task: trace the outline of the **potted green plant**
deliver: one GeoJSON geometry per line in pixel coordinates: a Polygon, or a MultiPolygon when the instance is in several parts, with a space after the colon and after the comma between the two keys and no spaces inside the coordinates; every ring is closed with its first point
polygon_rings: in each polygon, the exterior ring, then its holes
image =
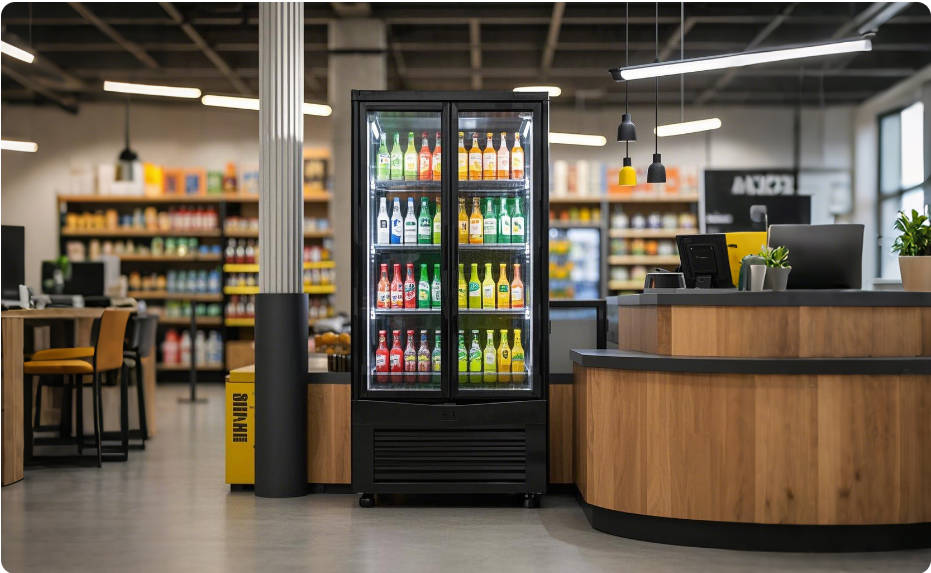
{"type": "Polygon", "coordinates": [[[931,226],[928,215],[928,206],[925,205],[923,214],[912,208],[910,216],[902,210],[895,222],[894,227],[899,233],[892,246],[892,251],[899,254],[899,263],[903,289],[907,291],[931,291],[931,226]]]}
{"type": "Polygon", "coordinates": [[[767,268],[764,283],[764,289],[776,291],[782,291],[786,290],[788,278],[792,268],[789,264],[789,250],[784,246],[778,246],[774,248],[764,245],[759,254],[767,268]]]}

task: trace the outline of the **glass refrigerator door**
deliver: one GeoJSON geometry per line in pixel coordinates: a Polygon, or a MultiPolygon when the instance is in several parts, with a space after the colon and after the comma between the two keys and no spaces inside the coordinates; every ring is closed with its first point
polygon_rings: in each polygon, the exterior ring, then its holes
{"type": "Polygon", "coordinates": [[[368,258],[366,271],[367,330],[363,333],[368,347],[366,391],[370,395],[427,395],[441,392],[444,349],[441,295],[443,291],[441,201],[441,112],[385,111],[365,111],[367,137],[366,182],[368,193],[366,208],[368,258]]]}
{"type": "Polygon", "coordinates": [[[454,381],[460,397],[466,397],[492,393],[525,395],[533,390],[534,352],[530,343],[533,339],[534,273],[532,252],[541,247],[533,231],[533,113],[516,111],[458,111],[458,134],[453,134],[456,146],[458,173],[451,174],[457,213],[456,261],[458,267],[451,280],[458,281],[457,319],[452,332],[456,334],[457,354],[454,381]]]}

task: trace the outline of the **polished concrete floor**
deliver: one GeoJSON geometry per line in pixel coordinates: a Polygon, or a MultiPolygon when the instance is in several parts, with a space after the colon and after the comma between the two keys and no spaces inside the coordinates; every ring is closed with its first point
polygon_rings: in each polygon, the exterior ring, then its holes
{"type": "Polygon", "coordinates": [[[591,530],[572,495],[548,495],[541,510],[486,504],[480,507],[383,506],[373,509],[359,509],[355,495],[321,494],[286,500],[257,499],[249,492],[231,492],[224,483],[223,420],[222,389],[218,386],[204,388],[207,404],[178,404],[176,398],[185,392],[180,386],[161,386],[158,397],[160,432],[145,452],[133,452],[129,463],[107,463],[101,471],[91,467],[28,469],[24,481],[2,489],[2,565],[8,570],[46,572],[75,570],[148,572],[195,571],[274,571],[287,570],[391,572],[526,571],[724,572],[737,571],[872,571],[923,572],[931,562],[931,550],[864,554],[799,554],[757,553],[668,546],[618,538],[591,530]]]}

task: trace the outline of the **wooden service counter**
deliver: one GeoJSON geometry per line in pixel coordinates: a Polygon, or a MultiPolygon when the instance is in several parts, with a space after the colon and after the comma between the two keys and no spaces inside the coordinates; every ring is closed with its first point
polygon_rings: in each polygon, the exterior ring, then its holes
{"type": "Polygon", "coordinates": [[[574,351],[572,472],[592,527],[626,537],[684,545],[770,550],[839,551],[931,546],[931,293],[845,291],[719,292],[682,290],[618,297],[618,349],[574,351]]]}

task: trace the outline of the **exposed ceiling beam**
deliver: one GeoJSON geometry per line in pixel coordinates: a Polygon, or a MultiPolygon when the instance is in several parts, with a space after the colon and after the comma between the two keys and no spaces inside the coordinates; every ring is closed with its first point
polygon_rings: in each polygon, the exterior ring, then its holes
{"type": "MultiPolygon", "coordinates": [[[[403,52],[399,47],[399,43],[393,40],[393,31],[391,25],[386,25],[387,37],[391,51],[392,57],[395,67],[395,76],[397,79],[397,89],[405,89],[407,68],[405,58],[403,52]]],[[[465,44],[464,50],[468,50],[469,46],[465,44]]]]}
{"type": "Polygon", "coordinates": [[[889,4],[877,14],[870,19],[860,25],[856,33],[863,34],[870,32],[875,32],[881,26],[896,16],[909,6],[910,2],[895,2],[889,4]]]}
{"type": "Polygon", "coordinates": [[[366,2],[331,2],[330,5],[334,12],[341,18],[359,18],[371,16],[371,5],[366,2]]]}
{"type": "MultiPolygon", "coordinates": [[[[780,14],[770,20],[768,24],[748,43],[744,50],[750,50],[756,48],[778,28],[786,19],[790,15],[797,5],[797,3],[787,5],[780,14]]],[[[736,76],[740,68],[733,68],[726,71],[715,83],[712,87],[702,92],[695,101],[695,105],[701,105],[707,102],[728,85],[736,76]]]]}
{"type": "Polygon", "coordinates": [[[478,90],[482,88],[482,70],[481,35],[479,18],[471,18],[469,22],[470,52],[470,64],[471,86],[473,90],[478,90]]]}
{"type": "MultiPolygon", "coordinates": [[[[684,22],[680,23],[664,44],[659,53],[658,60],[663,61],[667,59],[679,45],[680,41],[680,37],[688,33],[697,23],[695,17],[687,17],[684,22]]],[[[690,44],[690,49],[695,47],[690,44]]]]}
{"type": "Polygon", "coordinates": [[[548,75],[555,53],[557,47],[562,18],[565,8],[565,2],[555,2],[553,8],[553,10],[541,59],[540,70],[541,68],[541,77],[545,79],[548,75]]]}
{"type": "MultiPolygon", "coordinates": [[[[45,86],[54,90],[62,90],[69,91],[78,90],[84,88],[84,82],[74,75],[62,69],[50,59],[42,55],[44,51],[33,48],[29,49],[36,56],[32,66],[43,73],[42,76],[33,75],[34,80],[45,86]]],[[[29,45],[15,34],[5,33],[4,37],[16,45],[29,45]]]]}
{"type": "MultiPolygon", "coordinates": [[[[849,36],[855,29],[859,35],[868,32],[876,32],[879,28],[897,15],[908,6],[908,3],[895,3],[875,2],[859,13],[849,22],[837,29],[832,36],[833,40],[849,36]]],[[[826,60],[821,67],[822,72],[832,68],[839,69],[846,67],[855,59],[856,54],[846,54],[838,58],[826,60]]]]}
{"type": "Polygon", "coordinates": [[[78,109],[76,101],[70,97],[61,95],[42,85],[18,71],[11,66],[7,64],[0,67],[0,71],[24,87],[31,91],[39,94],[49,100],[54,102],[60,107],[70,113],[77,113],[78,109]]]}
{"type": "Polygon", "coordinates": [[[127,39],[110,25],[105,22],[95,15],[92,11],[82,4],[77,2],[72,2],[68,4],[88,22],[93,25],[99,30],[149,68],[158,68],[159,64],[148,53],[135,43],[127,39]]]}
{"type": "Polygon", "coordinates": [[[240,94],[253,97],[254,93],[205,40],[193,26],[185,20],[183,16],[171,2],[160,2],[161,6],[169,16],[200,49],[204,54],[214,65],[230,82],[233,86],[240,94]]]}

